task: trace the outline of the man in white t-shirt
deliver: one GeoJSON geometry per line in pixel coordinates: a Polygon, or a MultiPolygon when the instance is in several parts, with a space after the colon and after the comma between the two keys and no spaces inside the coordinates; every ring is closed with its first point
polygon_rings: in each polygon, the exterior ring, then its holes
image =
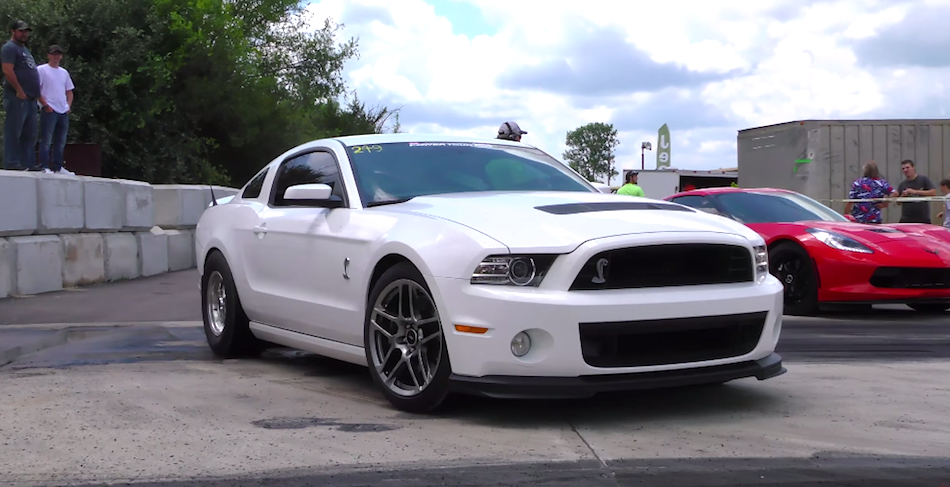
{"type": "Polygon", "coordinates": [[[943,218],[943,226],[948,229],[950,229],[950,179],[943,179],[940,183],[941,192],[945,198],[943,202],[944,209],[938,213],[937,218],[943,218]]]}
{"type": "Polygon", "coordinates": [[[40,97],[38,101],[41,107],[40,118],[39,143],[39,170],[49,173],[74,174],[64,168],[63,152],[65,147],[69,121],[69,115],[73,101],[73,92],[74,86],[68,71],[59,65],[63,56],[63,50],[57,45],[51,45],[48,51],[48,64],[41,65],[37,68],[40,81],[40,97]]]}

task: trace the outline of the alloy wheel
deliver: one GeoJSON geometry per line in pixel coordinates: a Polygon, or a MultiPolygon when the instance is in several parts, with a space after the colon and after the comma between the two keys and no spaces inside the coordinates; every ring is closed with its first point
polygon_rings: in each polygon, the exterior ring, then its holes
{"type": "Polygon", "coordinates": [[[223,277],[219,271],[213,271],[208,279],[206,294],[206,306],[210,329],[215,336],[220,336],[224,331],[226,320],[226,312],[227,294],[223,277]]]}
{"type": "Polygon", "coordinates": [[[373,363],[369,364],[388,389],[397,395],[409,397],[422,393],[432,382],[441,363],[443,352],[442,328],[436,307],[430,294],[418,283],[409,279],[399,279],[389,284],[379,295],[370,314],[370,353],[373,363]]]}

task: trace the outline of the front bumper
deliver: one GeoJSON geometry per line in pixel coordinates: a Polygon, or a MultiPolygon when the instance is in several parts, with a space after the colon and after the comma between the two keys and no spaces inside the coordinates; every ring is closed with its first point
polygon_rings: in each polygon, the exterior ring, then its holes
{"type": "Polygon", "coordinates": [[[500,376],[467,377],[454,374],[450,377],[452,392],[502,399],[520,399],[529,398],[554,399],[587,398],[599,393],[678,387],[720,383],[750,377],[765,380],[782,375],[787,371],[782,362],[782,357],[774,352],[762,359],[723,365],[640,373],[593,375],[574,377],[546,377],[500,376]]]}
{"type": "Polygon", "coordinates": [[[769,275],[763,283],[582,292],[473,285],[459,279],[435,278],[435,286],[431,286],[440,314],[453,373],[462,381],[498,376],[570,378],[634,374],[645,377],[649,374],[753,362],[769,356],[774,351],[780,335],[783,309],[783,286],[769,275]],[[531,337],[531,349],[524,357],[516,357],[511,350],[511,339],[523,330],[531,337]],[[487,328],[487,332],[479,334],[456,330],[456,325],[487,328]],[[724,337],[741,336],[741,343],[723,343],[724,337]],[[618,350],[608,350],[614,343],[618,350]]]}
{"type": "MultiPolygon", "coordinates": [[[[918,287],[881,287],[875,285],[875,270],[886,267],[915,267],[913,263],[897,262],[888,262],[884,264],[874,261],[867,261],[822,258],[817,259],[820,287],[818,293],[819,303],[839,303],[867,304],[904,303],[950,302],[950,288],[918,287]]],[[[923,270],[929,266],[917,266],[923,270]]]]}

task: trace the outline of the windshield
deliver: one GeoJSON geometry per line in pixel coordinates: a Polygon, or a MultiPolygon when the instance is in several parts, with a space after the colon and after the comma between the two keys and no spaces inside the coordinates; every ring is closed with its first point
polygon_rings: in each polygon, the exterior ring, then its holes
{"type": "Polygon", "coordinates": [[[592,186],[561,163],[537,149],[491,144],[424,142],[378,144],[348,147],[348,151],[363,204],[402,200],[423,195],[465,192],[508,191],[562,191],[597,192],[592,186]]]}
{"type": "Polygon", "coordinates": [[[797,193],[763,192],[736,192],[720,194],[716,198],[721,205],[732,216],[737,220],[743,223],[774,223],[808,221],[848,221],[845,217],[822,204],[806,196],[797,193]]]}

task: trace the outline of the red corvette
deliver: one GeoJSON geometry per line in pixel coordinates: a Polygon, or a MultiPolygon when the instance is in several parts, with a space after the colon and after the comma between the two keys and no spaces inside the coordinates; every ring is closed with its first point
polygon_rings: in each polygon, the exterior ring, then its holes
{"type": "Polygon", "coordinates": [[[923,224],[863,224],[854,222],[820,203],[800,193],[781,189],[728,187],[695,190],[674,194],[663,199],[700,210],[730,218],[746,225],[761,235],[768,245],[770,272],[785,284],[785,309],[788,314],[807,315],[817,311],[819,304],[832,303],[852,304],[903,303],[921,312],[943,312],[950,308],[950,230],[940,226],[923,224]]]}

